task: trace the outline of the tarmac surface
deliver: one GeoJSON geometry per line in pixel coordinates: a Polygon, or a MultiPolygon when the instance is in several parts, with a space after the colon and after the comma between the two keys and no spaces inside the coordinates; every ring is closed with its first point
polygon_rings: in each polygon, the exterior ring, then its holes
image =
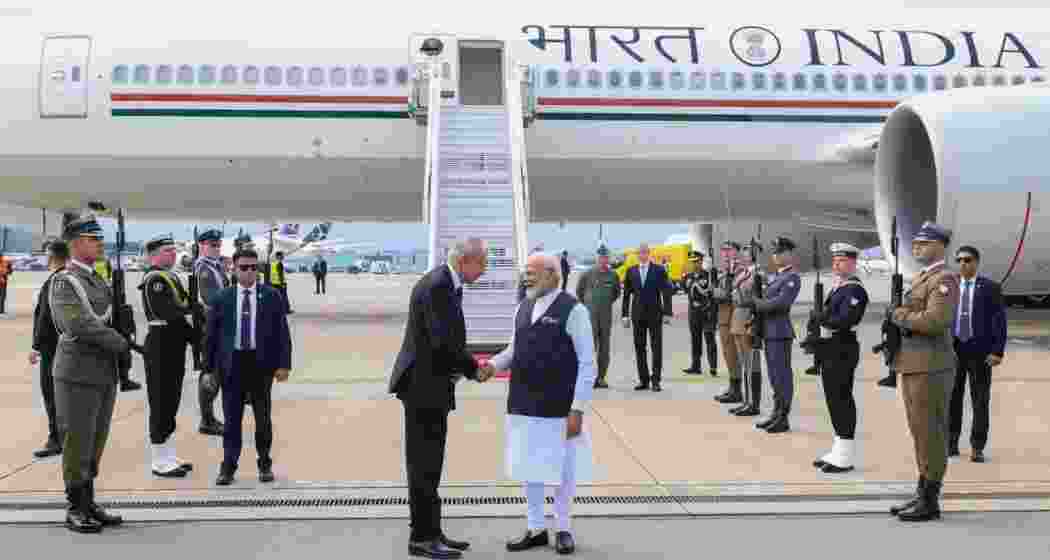
{"type": "MultiPolygon", "coordinates": [[[[311,275],[290,274],[294,357],[291,380],[274,388],[274,484],[259,484],[255,471],[251,412],[246,413],[244,450],[237,481],[227,489],[213,484],[222,455],[221,438],[199,435],[195,374],[187,374],[176,437],[179,456],[196,464],[187,479],[157,479],[150,474],[145,390],[119,394],[112,433],[97,483],[99,497],[136,521],[221,520],[236,534],[239,520],[351,519],[361,535],[400,534],[408,515],[402,449],[402,407],[385,386],[402,339],[410,289],[417,275],[330,274],[327,295],[314,295],[311,275]],[[389,519],[368,526],[366,519],[389,519]]],[[[916,465],[899,392],[874,386],[886,368],[868,349],[878,341],[881,312],[888,298],[888,279],[878,275],[864,278],[874,301],[859,332],[864,352],[855,387],[859,411],[857,471],[831,476],[812,469],[811,462],[830,448],[832,432],[819,379],[802,373],[812,360],[795,347],[796,397],[789,434],[771,435],[752,427],[757,418],[736,418],[711,399],[728,383],[724,368],[717,378],[680,372],[690,365],[685,297],[675,296],[676,317],[664,331],[664,392],[633,392],[637,380],[631,332],[614,328],[608,390],[596,390],[592,411],[584,421],[594,440],[595,480],[581,483],[574,512],[607,543],[632,542],[609,550],[636,550],[650,542],[649,529],[633,533],[599,520],[619,516],[705,517],[770,514],[815,515],[875,513],[914,490],[916,465]]],[[[985,512],[993,519],[1013,519],[994,512],[1050,511],[1050,451],[1046,439],[1050,388],[1044,363],[1050,355],[1050,310],[1009,309],[1010,337],[1004,364],[993,372],[989,463],[976,464],[969,461],[968,437],[971,414],[967,401],[961,458],[952,459],[946,480],[944,506],[961,527],[983,524],[964,512],[985,512]]],[[[6,427],[0,449],[0,523],[53,523],[62,520],[60,457],[35,461],[30,454],[46,440],[46,423],[35,368],[28,365],[34,295],[46,274],[20,272],[11,277],[7,315],[0,316],[0,419],[6,427]]],[[[507,381],[494,379],[483,385],[464,380],[457,387],[458,409],[452,415],[441,495],[446,499],[445,515],[466,532],[489,535],[462,518],[493,518],[492,539],[507,537],[524,511],[521,487],[503,476],[503,423],[507,381]]],[[[293,524],[264,538],[245,537],[255,544],[273,536],[275,551],[281,543],[309,539],[309,532],[341,534],[334,524],[304,530],[293,524]]],[[[796,331],[801,334],[812,297],[811,273],[795,308],[796,331]]],[[[145,525],[120,530],[174,540],[178,530],[145,525]]],[[[674,521],[665,538],[691,547],[688,526],[674,521]]],[[[139,308],[138,273],[127,274],[130,301],[139,308]]],[[[217,529],[205,524],[183,529],[204,536],[217,529]]],[[[132,378],[144,381],[141,358],[136,356],[132,378]]],[[[763,390],[765,414],[772,408],[768,380],[763,390]]],[[[716,524],[702,541],[721,541],[716,524]]],[[[755,538],[755,552],[775,541],[755,538]]],[[[732,541],[746,540],[750,530],[739,529],[732,541]]],[[[840,521],[847,533],[858,520],[840,521]]],[[[879,521],[872,530],[897,525],[879,521]]]]}

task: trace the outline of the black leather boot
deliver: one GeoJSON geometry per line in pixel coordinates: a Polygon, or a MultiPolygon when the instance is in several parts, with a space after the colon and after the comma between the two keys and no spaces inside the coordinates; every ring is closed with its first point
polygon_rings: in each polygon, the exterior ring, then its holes
{"type": "Polygon", "coordinates": [[[920,476],[918,480],[915,496],[908,501],[890,508],[890,514],[897,515],[903,511],[913,508],[919,502],[919,497],[923,492],[926,481],[924,476],[920,476]]]}
{"type": "Polygon", "coordinates": [[[780,414],[782,406],[782,400],[778,397],[774,397],[774,407],[769,417],[755,424],[756,428],[761,429],[766,429],[775,422],[776,422],[780,414]]]}
{"type": "Polygon", "coordinates": [[[775,416],[773,420],[766,428],[767,433],[776,434],[790,431],[789,416],[791,407],[790,403],[784,402],[782,400],[780,410],[778,415],[775,416]]]}
{"type": "Polygon", "coordinates": [[[69,504],[66,515],[65,521],[65,525],[69,530],[80,533],[99,533],[102,529],[102,524],[93,518],[85,504],[86,495],[86,485],[82,484],[67,484],[66,491],[67,500],[69,504]]]}
{"type": "Polygon", "coordinates": [[[883,387],[893,388],[897,387],[897,376],[896,372],[891,372],[887,376],[881,379],[877,383],[877,385],[883,387]]]}
{"type": "Polygon", "coordinates": [[[122,517],[118,515],[111,515],[96,503],[95,498],[94,480],[87,484],[87,499],[88,509],[92,518],[98,522],[104,527],[121,525],[123,521],[122,517]]]}
{"type": "Polygon", "coordinates": [[[903,521],[919,522],[939,519],[941,513],[938,500],[942,484],[940,481],[926,481],[922,493],[920,493],[917,504],[911,509],[903,511],[898,514],[898,518],[903,521]]]}
{"type": "Polygon", "coordinates": [[[201,415],[201,423],[199,427],[199,432],[206,435],[222,436],[224,431],[224,425],[215,418],[213,407],[218,391],[213,391],[208,389],[204,376],[207,374],[203,373],[199,376],[198,385],[198,396],[201,415]]]}
{"type": "Polygon", "coordinates": [[[750,377],[750,390],[749,401],[745,407],[734,414],[738,416],[756,416],[760,414],[760,410],[762,383],[760,372],[751,372],[750,377]]]}
{"type": "Polygon", "coordinates": [[[741,391],[741,379],[731,379],[729,387],[726,392],[715,397],[715,401],[725,404],[741,403],[743,399],[741,391]]]}

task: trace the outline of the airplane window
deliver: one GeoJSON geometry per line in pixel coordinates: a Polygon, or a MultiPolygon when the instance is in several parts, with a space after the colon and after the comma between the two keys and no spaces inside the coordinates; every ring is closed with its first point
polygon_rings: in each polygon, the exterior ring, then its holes
{"type": "Polygon", "coordinates": [[[699,71],[695,71],[690,74],[690,89],[695,90],[701,90],[705,89],[706,85],[706,73],[699,71]]]}
{"type": "Polygon", "coordinates": [[[81,65],[74,65],[71,70],[71,74],[70,78],[71,82],[75,83],[79,83],[81,80],[81,65]]]}
{"type": "Polygon", "coordinates": [[[238,76],[237,68],[232,65],[227,65],[222,68],[221,73],[221,82],[224,84],[233,84],[237,82],[238,76]]]}
{"type": "Polygon", "coordinates": [[[330,82],[333,86],[340,87],[345,87],[347,83],[347,72],[345,68],[339,67],[335,67],[330,70],[330,82]]]}
{"type": "Polygon", "coordinates": [[[859,92],[866,92],[868,88],[867,80],[867,76],[864,74],[855,74],[853,77],[853,90],[859,92]]]}
{"type": "Polygon", "coordinates": [[[177,71],[177,82],[181,84],[192,84],[194,80],[194,71],[192,67],[188,65],[180,65],[177,71]]]}
{"type": "Polygon", "coordinates": [[[134,70],[133,78],[135,82],[141,84],[148,83],[150,80],[150,67],[147,65],[137,65],[134,70]]]}
{"type": "Polygon", "coordinates": [[[258,84],[260,75],[259,67],[253,65],[249,65],[244,67],[243,74],[243,78],[245,83],[251,85],[258,84]]]}
{"type": "Polygon", "coordinates": [[[675,90],[681,90],[684,86],[684,76],[683,72],[675,70],[671,72],[669,78],[670,83],[670,87],[675,90]]]}
{"type": "Polygon", "coordinates": [[[934,78],[934,90],[940,91],[947,89],[947,78],[943,75],[938,74],[934,78]]]}
{"type": "Polygon", "coordinates": [[[319,67],[312,67],[309,71],[308,79],[310,85],[315,87],[324,85],[324,81],[325,73],[323,69],[319,67]]]}
{"type": "Polygon", "coordinates": [[[732,75],[732,90],[737,91],[742,90],[746,88],[746,80],[743,73],[739,72],[734,72],[732,75]]]}
{"type": "Polygon", "coordinates": [[[1005,86],[1006,84],[1006,79],[1004,75],[998,75],[993,78],[993,85],[998,86],[1005,86]]]}
{"type": "Polygon", "coordinates": [[[1015,75],[1012,79],[1012,84],[1015,85],[1021,85],[1025,83],[1025,77],[1022,75],[1015,75]]]}
{"type": "Polygon", "coordinates": [[[773,86],[774,90],[779,91],[783,91],[787,89],[787,78],[785,73],[781,72],[776,72],[773,77],[773,86]]]}
{"type": "Polygon", "coordinates": [[[617,70],[613,70],[608,73],[608,82],[610,86],[614,88],[618,88],[623,86],[623,75],[621,71],[617,70]]]}
{"type": "Polygon", "coordinates": [[[125,65],[118,65],[114,67],[112,75],[112,81],[115,83],[127,83],[128,79],[128,67],[125,65]]]}
{"type": "Polygon", "coordinates": [[[962,75],[956,75],[953,79],[953,83],[952,88],[964,88],[968,86],[968,83],[966,77],[962,75]]]}
{"type": "Polygon", "coordinates": [[[664,75],[662,71],[656,70],[649,70],[649,81],[650,89],[664,89],[664,75]]]}
{"type": "Polygon", "coordinates": [[[214,66],[208,65],[204,65],[199,68],[198,77],[198,83],[209,85],[214,83],[216,78],[216,71],[214,66]]]}
{"type": "Polygon", "coordinates": [[[602,73],[595,69],[590,69],[587,74],[587,82],[589,87],[593,89],[597,89],[601,88],[602,84],[602,73]]]}
{"type": "Polygon", "coordinates": [[[560,78],[559,72],[555,69],[548,69],[545,74],[545,80],[548,87],[558,87],[560,78]]]}
{"type": "Polygon", "coordinates": [[[351,82],[354,87],[363,87],[367,85],[368,81],[368,71],[362,66],[356,66],[352,69],[351,76],[351,82]]]}
{"type": "Polygon", "coordinates": [[[907,78],[902,74],[897,74],[893,76],[894,90],[898,92],[904,92],[907,88],[907,78]]]}
{"type": "Polygon", "coordinates": [[[813,76],[813,88],[818,91],[827,91],[827,76],[822,73],[818,73],[813,76]]]}
{"type": "Polygon", "coordinates": [[[566,74],[566,85],[571,88],[575,88],[579,87],[581,79],[580,72],[578,69],[569,69],[566,74]]]}
{"type": "Polygon", "coordinates": [[[639,88],[642,86],[643,78],[642,74],[639,70],[634,70],[629,73],[628,78],[628,83],[631,88],[639,88]]]}
{"type": "Polygon", "coordinates": [[[400,86],[404,86],[408,83],[409,79],[409,70],[406,66],[402,66],[397,68],[395,72],[395,82],[400,86]]]}
{"type": "Polygon", "coordinates": [[[264,72],[264,79],[266,84],[274,86],[282,84],[282,69],[276,66],[267,66],[264,72]]]}
{"type": "Polygon", "coordinates": [[[803,91],[807,89],[807,75],[800,73],[796,73],[793,77],[793,89],[797,91],[803,91]]]}
{"type": "Polygon", "coordinates": [[[915,91],[922,92],[926,92],[928,85],[928,80],[926,76],[921,74],[916,74],[913,78],[913,87],[915,91]]]}
{"type": "Polygon", "coordinates": [[[881,93],[885,93],[887,89],[888,84],[887,75],[879,73],[875,75],[873,81],[873,87],[875,91],[881,93]]]}
{"type": "Polygon", "coordinates": [[[173,75],[173,71],[172,66],[168,65],[159,65],[156,70],[156,79],[157,83],[163,84],[167,84],[171,83],[173,75]]]}
{"type": "Polygon", "coordinates": [[[847,88],[848,82],[847,77],[842,73],[834,73],[832,80],[832,84],[834,89],[839,92],[845,92],[847,88]]]}
{"type": "Polygon", "coordinates": [[[286,83],[291,86],[298,86],[302,85],[303,79],[303,71],[302,67],[297,66],[293,66],[286,69],[286,83]]]}
{"type": "Polygon", "coordinates": [[[766,90],[766,85],[767,77],[765,73],[759,72],[755,72],[752,76],[752,86],[754,90],[766,90]]]}
{"type": "Polygon", "coordinates": [[[373,81],[374,85],[382,87],[388,85],[390,77],[388,68],[383,67],[377,67],[373,69],[373,81]]]}
{"type": "Polygon", "coordinates": [[[726,75],[722,72],[712,72],[711,75],[711,85],[712,89],[719,90],[726,90],[726,75]]]}

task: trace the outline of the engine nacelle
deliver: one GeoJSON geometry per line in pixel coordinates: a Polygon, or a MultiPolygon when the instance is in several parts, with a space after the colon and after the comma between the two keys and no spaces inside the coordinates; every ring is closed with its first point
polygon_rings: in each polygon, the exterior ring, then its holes
{"type": "Polygon", "coordinates": [[[917,97],[904,102],[892,111],[881,133],[875,165],[874,210],[881,246],[889,259],[892,217],[897,216],[901,272],[907,280],[921,268],[911,254],[911,239],[925,220],[934,220],[954,231],[948,257],[951,266],[952,251],[961,245],[972,245],[981,252],[981,273],[1003,284],[1004,292],[1013,295],[1050,294],[1050,227],[1045,220],[1050,194],[1050,88],[1041,86],[963,89],[917,97]]]}

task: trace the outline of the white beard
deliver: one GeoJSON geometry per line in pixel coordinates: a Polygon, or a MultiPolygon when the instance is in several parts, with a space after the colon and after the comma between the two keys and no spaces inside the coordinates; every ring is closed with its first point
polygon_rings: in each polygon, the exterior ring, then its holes
{"type": "Polygon", "coordinates": [[[553,288],[537,286],[532,287],[526,287],[526,298],[534,301],[546,295],[552,291],[553,288]]]}

